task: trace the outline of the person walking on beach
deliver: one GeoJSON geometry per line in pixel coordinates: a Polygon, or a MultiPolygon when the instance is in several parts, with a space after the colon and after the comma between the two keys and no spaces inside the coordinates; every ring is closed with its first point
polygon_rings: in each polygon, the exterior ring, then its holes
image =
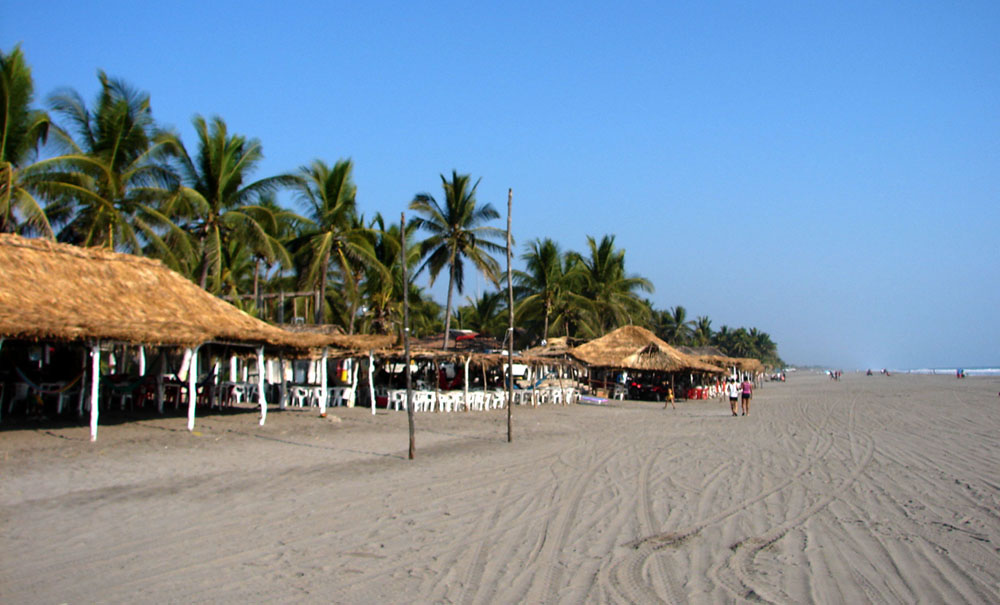
{"type": "Polygon", "coordinates": [[[666,387],[667,391],[665,397],[665,402],[664,409],[667,409],[668,405],[674,407],[672,408],[676,410],[675,400],[673,388],[668,385],[666,387]]]}
{"type": "Polygon", "coordinates": [[[731,408],[732,415],[737,417],[737,405],[740,394],[740,387],[736,382],[736,378],[728,378],[726,386],[726,392],[728,396],[731,408]]]}
{"type": "Polygon", "coordinates": [[[741,385],[742,415],[746,416],[749,412],[750,402],[752,396],[753,386],[748,377],[745,377],[741,385]]]}

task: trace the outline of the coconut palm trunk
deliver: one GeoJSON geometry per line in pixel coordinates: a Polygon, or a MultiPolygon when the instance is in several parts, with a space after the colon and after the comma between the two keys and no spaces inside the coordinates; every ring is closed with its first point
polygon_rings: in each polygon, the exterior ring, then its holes
{"type": "Polygon", "coordinates": [[[445,325],[444,332],[443,350],[447,350],[449,343],[451,316],[451,312],[453,301],[453,291],[455,272],[455,265],[453,261],[450,266],[449,277],[449,284],[446,303],[445,325]]]}
{"type": "Polygon", "coordinates": [[[314,323],[319,324],[323,323],[323,299],[325,295],[327,282],[327,268],[329,265],[330,254],[324,256],[320,271],[318,288],[315,295],[315,305],[314,323]]]}

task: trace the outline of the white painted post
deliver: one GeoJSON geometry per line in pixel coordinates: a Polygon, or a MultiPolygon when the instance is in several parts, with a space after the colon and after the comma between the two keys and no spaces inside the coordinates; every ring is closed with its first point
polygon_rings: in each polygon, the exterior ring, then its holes
{"type": "Polygon", "coordinates": [[[186,356],[190,358],[190,364],[188,370],[187,380],[188,384],[188,430],[193,432],[195,424],[195,413],[197,397],[196,387],[197,389],[198,361],[198,352],[200,346],[187,349],[186,356]]]}
{"type": "Polygon", "coordinates": [[[264,347],[260,346],[257,351],[258,383],[258,392],[261,411],[259,425],[264,426],[266,420],[267,410],[267,405],[265,389],[266,385],[264,372],[265,370],[264,347]]]}
{"type": "Polygon", "coordinates": [[[138,357],[139,373],[140,377],[145,376],[146,372],[146,359],[145,355],[144,346],[140,346],[138,352],[138,357]]]}
{"type": "Polygon", "coordinates": [[[237,382],[238,376],[238,360],[236,355],[231,355],[229,362],[229,382],[237,382]]]}
{"type": "Polygon", "coordinates": [[[372,415],[376,415],[376,402],[374,384],[375,370],[374,363],[373,352],[369,351],[368,357],[369,381],[369,392],[371,405],[372,415]]]}
{"type": "Polygon", "coordinates": [[[354,408],[356,401],[356,396],[358,380],[359,363],[356,363],[357,360],[351,358],[352,373],[351,390],[348,399],[348,407],[354,408]]]}
{"type": "Polygon", "coordinates": [[[222,405],[222,402],[220,397],[219,388],[221,369],[221,359],[217,358],[216,359],[213,366],[213,373],[210,397],[210,407],[214,408],[217,404],[221,409],[222,405]]]}
{"type": "Polygon", "coordinates": [[[464,402],[465,410],[468,411],[470,410],[469,399],[469,367],[471,359],[471,355],[465,358],[464,367],[464,402]]]}
{"type": "Polygon", "coordinates": [[[99,343],[95,343],[91,345],[91,382],[90,405],[91,405],[90,424],[91,442],[96,441],[98,428],[99,404],[100,361],[100,352],[99,343]]]}
{"type": "Polygon", "coordinates": [[[182,361],[181,367],[178,373],[177,378],[182,381],[187,381],[187,374],[189,370],[191,360],[192,352],[192,348],[186,348],[184,354],[182,361]]]}
{"type": "Polygon", "coordinates": [[[319,401],[321,417],[326,417],[328,402],[328,370],[327,366],[328,356],[328,348],[324,346],[322,353],[320,372],[321,391],[319,401]]]}

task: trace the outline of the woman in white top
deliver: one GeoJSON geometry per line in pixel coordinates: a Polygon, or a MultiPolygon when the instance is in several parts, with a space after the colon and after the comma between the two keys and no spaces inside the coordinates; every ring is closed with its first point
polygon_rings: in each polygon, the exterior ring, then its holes
{"type": "Polygon", "coordinates": [[[728,396],[733,416],[737,416],[737,404],[739,400],[740,392],[740,387],[733,378],[727,380],[726,391],[728,396]]]}

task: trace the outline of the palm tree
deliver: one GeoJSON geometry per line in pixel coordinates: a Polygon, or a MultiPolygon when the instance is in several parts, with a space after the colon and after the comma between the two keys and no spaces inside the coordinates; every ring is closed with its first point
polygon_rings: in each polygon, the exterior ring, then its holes
{"type": "Polygon", "coordinates": [[[345,287],[351,289],[355,303],[349,305],[348,331],[352,334],[359,282],[356,272],[363,265],[378,266],[373,247],[374,232],[364,226],[356,207],[356,188],[351,177],[353,163],[349,160],[339,160],[332,168],[319,159],[300,170],[301,177],[296,186],[300,201],[306,209],[306,216],[312,223],[292,244],[305,261],[305,280],[316,288],[315,324],[322,323],[327,284],[331,263],[340,271],[345,287]]]}
{"type": "MultiPolygon", "coordinates": [[[[361,288],[361,296],[366,302],[367,309],[364,318],[365,324],[364,329],[382,334],[389,334],[402,328],[403,311],[402,306],[403,294],[402,269],[400,250],[401,241],[400,225],[393,223],[386,227],[384,218],[377,212],[370,226],[375,236],[373,251],[377,264],[369,264],[364,267],[365,273],[361,288]]],[[[407,273],[412,276],[420,260],[419,243],[408,238],[407,245],[407,273]]],[[[410,282],[410,300],[415,300],[418,295],[410,282]]],[[[407,226],[408,233],[413,225],[411,220],[411,226],[407,226]]]]}
{"type": "Polygon", "coordinates": [[[682,306],[678,305],[669,310],[663,317],[664,323],[664,332],[662,336],[665,341],[673,345],[678,346],[684,345],[690,342],[694,329],[694,322],[687,319],[686,309],[682,306]]]}
{"type": "Polygon", "coordinates": [[[741,327],[734,331],[732,335],[730,347],[726,354],[738,357],[750,357],[753,352],[753,342],[747,330],[741,327]]]}
{"type": "Polygon", "coordinates": [[[420,215],[414,222],[416,228],[422,228],[431,234],[421,244],[421,256],[427,258],[422,268],[429,268],[431,285],[444,267],[448,266],[449,280],[445,316],[443,349],[448,349],[453,293],[455,289],[460,295],[464,289],[464,259],[468,259],[495,285],[500,273],[498,262],[489,254],[502,252],[506,249],[494,241],[505,237],[505,232],[497,228],[484,225],[486,221],[499,218],[499,214],[490,203],[477,207],[475,193],[479,180],[470,187],[470,175],[460,175],[454,171],[450,182],[441,174],[444,197],[443,206],[427,193],[418,194],[409,206],[420,215]]]}
{"type": "Polygon", "coordinates": [[[85,246],[99,246],[136,253],[144,251],[161,257],[172,266],[177,267],[176,252],[187,253],[183,240],[170,247],[162,237],[178,234],[178,229],[159,208],[179,184],[176,174],[167,163],[171,138],[154,126],[149,96],[99,71],[98,76],[102,88],[92,112],[75,91],[65,91],[50,97],[50,105],[68,121],[76,132],[78,142],[62,129],[54,129],[56,143],[67,153],[36,163],[33,168],[33,185],[52,201],[46,210],[52,223],[65,223],[58,237],[63,240],[85,246]]]}
{"type": "Polygon", "coordinates": [[[419,287],[411,282],[409,291],[410,321],[411,336],[419,338],[429,336],[440,332],[443,328],[441,317],[441,306],[419,287]]]}
{"type": "Polygon", "coordinates": [[[691,340],[692,345],[700,347],[711,344],[713,332],[711,326],[711,320],[706,316],[698,316],[694,322],[691,340]]]}
{"type": "Polygon", "coordinates": [[[171,150],[179,160],[183,184],[169,208],[175,215],[184,217],[186,229],[197,242],[197,253],[192,260],[191,273],[198,272],[198,282],[202,288],[214,292],[221,290],[224,250],[230,239],[238,239],[255,254],[269,261],[274,261],[282,257],[281,247],[266,226],[276,219],[271,208],[259,203],[261,197],[299,182],[293,175],[280,175],[244,184],[263,157],[260,141],[229,133],[224,121],[217,116],[208,124],[203,117],[197,116],[192,120],[198,139],[198,155],[193,159],[177,136],[170,136],[171,150]]]}
{"type": "Polygon", "coordinates": [[[521,257],[525,264],[525,271],[514,270],[513,276],[516,286],[515,295],[519,302],[516,310],[520,318],[542,316],[542,340],[548,340],[551,319],[556,309],[566,309],[569,304],[585,305],[586,301],[574,292],[584,275],[581,263],[567,262],[567,257],[560,249],[558,244],[549,238],[535,240],[528,244],[526,252],[521,257]]]}
{"type": "Polygon", "coordinates": [[[625,251],[614,247],[614,236],[605,235],[599,244],[591,235],[587,237],[589,256],[584,257],[574,252],[575,258],[582,264],[584,275],[583,295],[593,302],[595,309],[593,320],[585,329],[591,336],[599,336],[618,326],[638,321],[643,324],[646,319],[643,315],[645,307],[635,291],[653,292],[654,288],[651,282],[643,277],[627,275],[625,269],[625,251]]]}
{"type": "Polygon", "coordinates": [[[31,231],[35,231],[52,238],[52,229],[40,202],[33,194],[30,186],[24,179],[25,172],[30,173],[29,163],[39,146],[45,142],[50,124],[49,116],[43,111],[32,108],[34,85],[30,70],[19,47],[15,46],[8,55],[0,51],[0,232],[11,232],[22,228],[31,231]],[[17,215],[23,218],[23,225],[19,225],[17,215]]]}
{"type": "Polygon", "coordinates": [[[262,226],[273,243],[273,251],[277,253],[274,257],[269,257],[266,250],[256,249],[251,253],[254,261],[253,278],[253,298],[259,314],[262,307],[260,282],[262,277],[266,278],[276,266],[279,268],[278,275],[280,275],[280,269],[289,269],[294,266],[286,245],[305,227],[306,219],[278,204],[273,193],[261,194],[258,204],[264,211],[256,213],[262,226]],[[263,264],[263,273],[261,269],[263,264]]]}
{"type": "Polygon", "coordinates": [[[781,361],[777,353],[777,346],[766,332],[761,331],[756,328],[751,328],[748,334],[753,344],[754,357],[760,360],[766,364],[780,365],[781,361]]]}
{"type": "Polygon", "coordinates": [[[491,336],[499,337],[503,334],[506,327],[506,295],[500,291],[483,293],[479,298],[466,297],[467,305],[459,308],[457,313],[461,316],[460,326],[464,329],[491,336]]]}

